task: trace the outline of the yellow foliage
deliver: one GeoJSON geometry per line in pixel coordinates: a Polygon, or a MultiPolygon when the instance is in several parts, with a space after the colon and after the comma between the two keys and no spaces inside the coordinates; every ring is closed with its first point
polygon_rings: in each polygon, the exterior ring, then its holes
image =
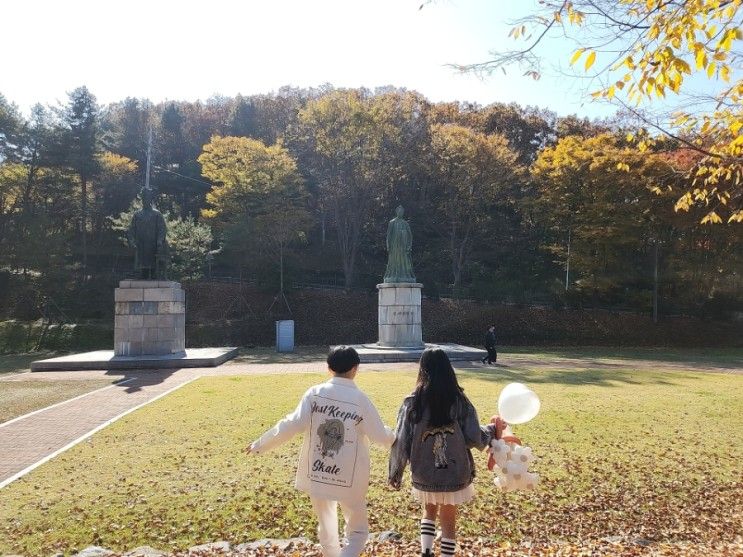
{"type": "Polygon", "coordinates": [[[595,51],[591,51],[588,56],[585,62],[585,70],[587,71],[594,64],[596,57],[596,53],[595,51]]]}
{"type": "Polygon", "coordinates": [[[302,182],[295,161],[286,149],[279,144],[267,146],[259,140],[243,137],[226,137],[214,136],[203,148],[203,153],[197,158],[202,168],[202,175],[215,184],[205,197],[209,207],[202,210],[202,218],[223,221],[232,221],[243,219],[249,214],[254,214],[270,200],[301,196],[302,182]]]}
{"type": "MultiPolygon", "coordinates": [[[[611,99],[622,93],[635,105],[683,93],[687,78],[697,75],[728,84],[734,79],[736,43],[743,38],[743,0],[693,0],[681,3],[656,0],[618,0],[619,10],[611,13],[627,25],[636,24],[641,30],[607,72],[614,72],[623,67],[626,72],[620,80],[607,75],[604,88],[591,93],[591,97],[611,99]]],[[[697,204],[711,205],[715,208],[707,213],[701,221],[707,223],[725,222],[717,211],[723,208],[731,214],[726,222],[742,222],[740,215],[743,201],[743,79],[738,78],[719,93],[715,109],[695,116],[685,113],[677,114],[673,120],[674,135],[686,138],[687,144],[697,149],[704,157],[688,176],[697,183],[697,191],[692,195],[683,195],[676,204],[676,210],[688,211],[697,204]]],[[[599,49],[585,44],[571,55],[570,64],[574,64],[587,52],[583,67],[586,72],[594,65],[599,49]]],[[[567,21],[555,18],[564,27],[584,24],[585,14],[576,18],[578,2],[567,2],[560,11],[568,13],[567,21]]],[[[650,137],[635,142],[639,152],[646,152],[654,143],[650,137]]]]}
{"type": "Polygon", "coordinates": [[[582,55],[585,50],[586,49],[581,48],[576,51],[571,59],[570,64],[573,65],[582,55]]]}

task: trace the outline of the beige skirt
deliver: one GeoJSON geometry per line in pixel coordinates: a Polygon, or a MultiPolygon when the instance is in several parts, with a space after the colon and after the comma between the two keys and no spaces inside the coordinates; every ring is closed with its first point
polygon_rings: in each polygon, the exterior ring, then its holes
{"type": "Polygon", "coordinates": [[[412,489],[412,494],[420,503],[425,504],[457,505],[469,502],[474,496],[475,492],[473,483],[460,490],[452,492],[430,492],[418,490],[414,486],[412,489]]]}

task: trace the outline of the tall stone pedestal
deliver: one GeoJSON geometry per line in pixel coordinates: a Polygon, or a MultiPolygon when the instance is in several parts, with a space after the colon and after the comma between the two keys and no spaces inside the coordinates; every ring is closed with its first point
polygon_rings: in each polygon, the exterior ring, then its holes
{"type": "Polygon", "coordinates": [[[418,349],[425,347],[422,338],[421,299],[422,283],[384,283],[377,285],[378,291],[378,321],[379,339],[377,344],[379,348],[395,348],[418,349]]]}
{"type": "Polygon", "coordinates": [[[114,356],[172,355],[185,353],[185,293],[178,282],[161,281],[123,280],[115,291],[115,315],[114,356]]]}

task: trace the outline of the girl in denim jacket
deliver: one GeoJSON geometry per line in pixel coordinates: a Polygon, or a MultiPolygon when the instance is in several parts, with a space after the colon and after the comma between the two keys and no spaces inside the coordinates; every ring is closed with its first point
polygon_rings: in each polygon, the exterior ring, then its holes
{"type": "Polygon", "coordinates": [[[474,495],[473,480],[475,476],[475,468],[471,448],[485,449],[493,438],[500,438],[506,423],[499,419],[495,424],[481,426],[475,409],[459,385],[453,368],[446,353],[440,349],[427,349],[421,356],[417,384],[413,393],[405,399],[399,411],[389,465],[389,484],[396,489],[400,489],[405,468],[410,461],[414,497],[422,503],[423,511],[420,527],[421,556],[432,556],[436,519],[440,518],[442,532],[441,556],[453,556],[456,549],[455,533],[457,506],[471,500],[474,495]]]}

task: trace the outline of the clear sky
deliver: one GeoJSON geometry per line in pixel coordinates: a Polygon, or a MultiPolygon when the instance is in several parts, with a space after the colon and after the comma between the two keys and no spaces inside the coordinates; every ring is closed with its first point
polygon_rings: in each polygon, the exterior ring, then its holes
{"type": "Polygon", "coordinates": [[[432,100],[467,100],[486,104],[499,101],[546,107],[560,114],[575,113],[592,117],[613,114],[613,107],[587,100],[583,83],[558,76],[556,64],[566,66],[572,49],[558,42],[548,45],[544,78],[535,82],[515,69],[505,76],[499,72],[486,80],[457,73],[445,64],[483,61],[491,49],[512,46],[508,22],[534,5],[533,0],[439,0],[419,10],[422,0],[97,0],[15,0],[2,3],[3,39],[7,52],[0,71],[0,92],[26,111],[34,102],[55,103],[78,85],[87,85],[102,104],[131,96],[146,97],[154,101],[205,99],[216,94],[225,95],[267,93],[283,85],[316,86],[325,83],[347,87],[392,85],[417,90],[432,100]]]}

